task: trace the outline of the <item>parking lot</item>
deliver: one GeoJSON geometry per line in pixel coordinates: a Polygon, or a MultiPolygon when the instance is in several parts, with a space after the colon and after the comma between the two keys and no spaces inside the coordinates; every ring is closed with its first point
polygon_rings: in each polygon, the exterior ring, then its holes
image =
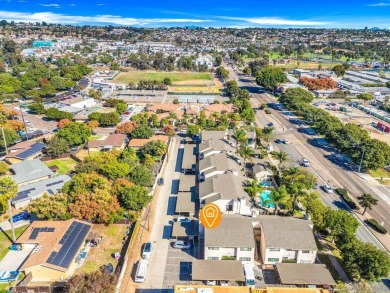
{"type": "Polygon", "coordinates": [[[191,281],[191,274],[192,270],[191,263],[193,260],[197,258],[198,246],[196,242],[195,245],[190,248],[192,249],[186,250],[174,249],[170,243],[168,249],[168,253],[165,270],[163,287],[164,289],[171,288],[175,285],[180,284],[186,284],[191,281]]]}

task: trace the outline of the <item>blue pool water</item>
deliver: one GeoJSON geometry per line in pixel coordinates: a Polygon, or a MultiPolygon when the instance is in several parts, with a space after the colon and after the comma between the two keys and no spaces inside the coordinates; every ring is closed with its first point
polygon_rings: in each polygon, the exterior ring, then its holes
{"type": "Polygon", "coordinates": [[[265,181],[259,184],[262,186],[265,187],[270,187],[271,185],[271,181],[265,181]]]}
{"type": "Polygon", "coordinates": [[[264,206],[268,208],[275,208],[275,205],[271,203],[264,204],[262,203],[270,199],[270,194],[273,192],[270,190],[264,190],[266,191],[262,191],[260,195],[261,204],[264,208],[264,206]]]}

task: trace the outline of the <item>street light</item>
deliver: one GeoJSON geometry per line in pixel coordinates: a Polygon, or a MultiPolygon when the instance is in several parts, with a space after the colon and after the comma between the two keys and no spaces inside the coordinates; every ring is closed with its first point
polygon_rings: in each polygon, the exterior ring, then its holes
{"type": "Polygon", "coordinates": [[[359,174],[361,170],[361,169],[364,156],[365,153],[365,149],[362,147],[358,145],[354,145],[352,146],[358,148],[362,150],[362,154],[358,170],[359,174]]]}

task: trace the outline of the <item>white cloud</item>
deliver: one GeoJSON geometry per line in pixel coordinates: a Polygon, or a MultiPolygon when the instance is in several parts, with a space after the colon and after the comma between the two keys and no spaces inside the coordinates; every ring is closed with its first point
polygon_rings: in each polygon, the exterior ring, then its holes
{"type": "Polygon", "coordinates": [[[284,26],[321,26],[330,24],[329,22],[325,22],[308,20],[294,20],[284,19],[276,17],[256,17],[252,18],[236,17],[220,17],[221,19],[240,21],[250,24],[257,25],[263,25],[284,26]]]}
{"type": "Polygon", "coordinates": [[[39,4],[40,6],[49,7],[59,8],[61,6],[58,4],[39,4]]]}
{"type": "Polygon", "coordinates": [[[149,26],[160,25],[166,23],[196,23],[211,22],[211,20],[178,18],[132,18],[109,15],[83,16],[77,16],[61,14],[49,12],[27,13],[20,12],[2,11],[0,9],[0,19],[13,20],[17,22],[39,22],[56,23],[77,24],[84,23],[105,24],[126,25],[130,26],[134,25],[143,26],[149,26]]]}
{"type": "Polygon", "coordinates": [[[76,6],[76,4],[69,4],[69,6],[73,6],[72,7],[76,6]]]}
{"type": "Polygon", "coordinates": [[[378,2],[380,3],[375,3],[367,5],[367,6],[376,7],[390,6],[390,2],[378,2]]]}
{"type": "Polygon", "coordinates": [[[102,3],[100,3],[96,5],[100,6],[104,6],[106,4],[102,3]]]}

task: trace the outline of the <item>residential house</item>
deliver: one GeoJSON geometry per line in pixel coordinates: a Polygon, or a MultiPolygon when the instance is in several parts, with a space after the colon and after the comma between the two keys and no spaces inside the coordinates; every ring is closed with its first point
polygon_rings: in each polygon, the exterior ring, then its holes
{"type": "Polygon", "coordinates": [[[213,203],[217,205],[223,214],[239,214],[248,216],[252,214],[251,210],[250,197],[244,190],[243,185],[244,178],[240,176],[237,176],[231,173],[221,174],[207,179],[199,184],[199,199],[201,207],[209,203],[213,203]]]}
{"type": "Polygon", "coordinates": [[[235,150],[234,148],[227,140],[223,139],[215,138],[216,139],[212,139],[206,140],[200,143],[198,147],[198,158],[201,160],[206,157],[215,154],[224,152],[230,155],[232,155],[235,150]]]}
{"type": "Polygon", "coordinates": [[[25,160],[30,160],[35,159],[42,155],[42,153],[45,148],[45,144],[35,141],[24,141],[8,148],[9,152],[6,156],[6,161],[10,163],[11,164],[16,164],[21,162],[25,160]]]}
{"type": "Polygon", "coordinates": [[[259,221],[254,226],[256,241],[260,243],[260,248],[261,260],[263,264],[274,264],[283,262],[284,260],[295,261],[299,263],[314,264],[317,256],[317,248],[312,229],[313,225],[311,221],[289,217],[265,216],[260,216],[255,219],[259,221]]]}
{"type": "Polygon", "coordinates": [[[157,141],[157,140],[161,141],[166,144],[167,144],[169,140],[169,136],[163,135],[155,135],[148,139],[131,139],[128,145],[128,147],[131,147],[137,150],[141,148],[146,144],[151,141],[157,141]]]}
{"type": "Polygon", "coordinates": [[[261,163],[257,163],[252,166],[251,172],[251,176],[256,179],[260,182],[266,181],[273,177],[273,173],[271,169],[269,169],[266,165],[261,163]]]}
{"type": "Polygon", "coordinates": [[[215,229],[204,229],[204,260],[217,260],[234,259],[243,262],[254,262],[255,258],[255,242],[252,223],[252,218],[245,217],[238,215],[223,215],[219,226],[215,229]]]}
{"type": "Polygon", "coordinates": [[[199,160],[199,181],[203,181],[208,178],[222,174],[231,173],[235,175],[241,174],[242,167],[239,163],[240,161],[234,156],[228,154],[224,152],[222,153],[218,153],[205,157],[201,160],[199,160]]]}
{"type": "Polygon", "coordinates": [[[128,140],[127,139],[127,135],[118,133],[114,134],[110,134],[106,139],[102,140],[93,140],[89,141],[87,145],[89,150],[92,151],[100,151],[119,150],[123,150],[126,146],[128,140]]]}
{"type": "Polygon", "coordinates": [[[65,221],[36,221],[32,222],[17,240],[15,243],[21,247],[21,253],[25,250],[32,250],[21,266],[20,270],[27,274],[31,273],[32,281],[45,281],[49,282],[62,280],[71,276],[77,267],[75,260],[77,256],[84,244],[87,236],[92,226],[92,224],[72,219],[65,221]]]}
{"type": "Polygon", "coordinates": [[[51,178],[54,174],[45,164],[38,159],[31,160],[26,160],[11,166],[11,170],[13,171],[14,175],[10,176],[19,186],[30,184],[43,180],[51,178]]]}
{"type": "Polygon", "coordinates": [[[26,185],[24,185],[18,188],[18,192],[16,196],[10,200],[14,207],[18,209],[22,208],[28,205],[32,201],[42,196],[46,193],[52,195],[59,192],[59,190],[63,187],[65,183],[71,180],[70,176],[64,175],[52,177],[51,178],[26,185]]]}
{"type": "Polygon", "coordinates": [[[196,145],[192,144],[184,144],[183,155],[182,168],[182,172],[186,174],[188,173],[190,174],[194,174],[196,171],[196,145]]]}

